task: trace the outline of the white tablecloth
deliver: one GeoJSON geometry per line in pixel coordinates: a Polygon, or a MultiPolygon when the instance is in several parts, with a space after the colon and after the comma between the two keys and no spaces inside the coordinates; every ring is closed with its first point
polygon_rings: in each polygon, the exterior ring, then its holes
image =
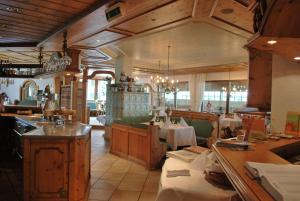
{"type": "Polygon", "coordinates": [[[202,170],[191,169],[188,163],[182,161],[174,158],[168,158],[163,166],[162,171],[160,182],[159,191],[157,196],[156,201],[229,201],[231,197],[237,193],[231,190],[225,190],[216,187],[205,180],[205,176],[202,170]],[[166,177],[167,171],[170,170],[181,170],[184,169],[189,169],[191,176],[166,177]]]}
{"type": "Polygon", "coordinates": [[[100,124],[105,125],[106,118],[105,115],[100,115],[96,117],[98,118],[97,119],[100,124]]]}
{"type": "Polygon", "coordinates": [[[173,124],[167,127],[162,127],[160,131],[159,137],[163,139],[166,139],[167,143],[171,145],[173,150],[177,150],[177,146],[197,145],[196,136],[194,128],[191,126],[186,127],[178,125],[173,124]]]}
{"type": "Polygon", "coordinates": [[[224,118],[220,119],[220,128],[224,128],[229,127],[232,131],[236,128],[238,128],[242,126],[242,121],[241,119],[227,118],[224,118]]]}

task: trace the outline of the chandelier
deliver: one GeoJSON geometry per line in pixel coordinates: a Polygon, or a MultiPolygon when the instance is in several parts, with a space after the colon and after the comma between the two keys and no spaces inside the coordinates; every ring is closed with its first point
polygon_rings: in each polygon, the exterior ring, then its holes
{"type": "MultiPolygon", "coordinates": [[[[168,56],[167,71],[167,75],[164,77],[157,75],[154,77],[152,76],[150,77],[151,81],[152,82],[157,85],[157,87],[167,94],[171,93],[172,92],[177,92],[178,90],[178,86],[177,88],[178,83],[178,79],[176,82],[172,79],[173,80],[168,79],[170,78],[170,67],[169,63],[170,57],[170,50],[171,46],[168,46],[168,56]]],[[[159,63],[159,72],[161,72],[160,69],[160,60],[159,63]]]]}
{"type": "MultiPolygon", "coordinates": [[[[43,62],[40,60],[43,65],[44,72],[52,72],[63,71],[65,70],[67,66],[71,64],[72,60],[70,56],[68,56],[67,49],[67,33],[66,30],[63,34],[63,38],[62,55],[60,52],[56,52],[52,53],[49,60],[43,61],[43,62]]],[[[40,57],[41,60],[43,58],[41,54],[40,57]]]]}

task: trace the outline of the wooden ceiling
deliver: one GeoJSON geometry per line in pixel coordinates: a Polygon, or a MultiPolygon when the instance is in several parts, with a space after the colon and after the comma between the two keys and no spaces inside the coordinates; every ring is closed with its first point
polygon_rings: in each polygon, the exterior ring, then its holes
{"type": "MultiPolygon", "coordinates": [[[[242,49],[241,41],[248,39],[253,35],[252,26],[252,8],[255,0],[123,0],[126,10],[123,16],[108,23],[105,17],[105,10],[119,0],[0,0],[0,55],[9,55],[12,61],[19,61],[23,59],[27,61],[31,61],[38,56],[37,48],[29,48],[32,53],[20,51],[7,47],[7,43],[25,43],[33,45],[37,42],[39,46],[44,46],[45,52],[60,51],[62,44],[62,30],[68,30],[68,47],[75,49],[80,49],[82,58],[81,62],[85,65],[90,65],[96,67],[106,67],[113,64],[116,57],[124,55],[131,55],[121,46],[129,40],[137,40],[141,37],[162,32],[168,30],[172,30],[177,27],[190,23],[206,23],[233,35],[227,38],[230,40],[236,36],[237,39],[229,42],[224,41],[225,48],[238,44],[242,49]],[[6,9],[9,7],[18,9],[6,9]],[[10,50],[16,51],[15,53],[10,50]]],[[[186,54],[193,55],[199,55],[199,49],[183,44],[181,48],[186,54]]],[[[157,59],[149,60],[146,55],[141,54],[139,60],[148,62],[138,67],[157,65],[157,59]]],[[[159,41],[153,40],[149,41],[150,45],[144,44],[145,50],[140,52],[147,52],[147,48],[159,46],[159,41]]],[[[220,44],[211,43],[218,48],[220,44]]],[[[200,43],[199,48],[206,49],[200,43]]],[[[191,63],[187,63],[186,67],[191,67],[191,63]]],[[[197,33],[191,33],[190,35],[197,35],[197,33]]],[[[188,33],[187,35],[182,37],[189,37],[188,33]]],[[[193,61],[188,59],[186,62],[193,61]]],[[[199,63],[199,67],[203,64],[199,63]]],[[[220,60],[220,63],[225,60],[220,60]]],[[[131,49],[136,47],[126,49],[131,49]]]]}
{"type": "Polygon", "coordinates": [[[79,17],[93,8],[99,7],[99,1],[95,0],[0,0],[0,43],[38,43],[65,26],[73,20],[79,17]]]}

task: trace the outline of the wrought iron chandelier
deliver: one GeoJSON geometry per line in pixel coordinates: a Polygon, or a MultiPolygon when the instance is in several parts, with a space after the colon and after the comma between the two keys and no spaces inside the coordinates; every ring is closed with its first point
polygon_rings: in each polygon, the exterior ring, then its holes
{"type": "MultiPolygon", "coordinates": [[[[170,78],[170,50],[171,46],[169,44],[168,48],[167,73],[165,77],[164,77],[157,75],[155,77],[151,76],[150,78],[152,82],[158,86],[160,90],[161,90],[167,94],[171,93],[172,92],[177,92],[178,90],[178,86],[177,88],[178,83],[178,79],[176,82],[172,79],[171,81],[170,78]]],[[[160,68],[160,60],[159,63],[159,72],[161,71],[160,68]]]]}
{"type": "MultiPolygon", "coordinates": [[[[44,70],[44,72],[51,72],[62,71],[66,69],[66,67],[72,63],[72,60],[70,56],[68,55],[67,50],[67,33],[66,30],[63,34],[63,39],[62,54],[59,52],[54,52],[50,57],[50,59],[42,62],[44,70]]],[[[40,56],[42,60],[42,55],[40,55],[40,56]]]]}

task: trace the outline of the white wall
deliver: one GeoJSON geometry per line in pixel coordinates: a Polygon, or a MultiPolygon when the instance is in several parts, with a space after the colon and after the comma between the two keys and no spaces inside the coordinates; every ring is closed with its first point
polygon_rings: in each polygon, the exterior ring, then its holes
{"type": "MultiPolygon", "coordinates": [[[[7,85],[1,85],[0,92],[5,92],[8,96],[12,102],[16,99],[20,100],[20,89],[21,87],[27,79],[14,78],[14,84],[7,87],[5,86],[7,85]]],[[[44,90],[46,85],[48,85],[49,84],[51,91],[54,91],[54,79],[52,78],[49,78],[45,79],[31,79],[35,81],[39,88],[39,90],[44,90]]]]}
{"type": "Polygon", "coordinates": [[[285,59],[273,54],[272,73],[272,101],[271,116],[272,122],[271,127],[272,131],[284,131],[286,119],[286,115],[288,111],[295,111],[300,112],[300,95],[299,91],[300,83],[300,64],[298,63],[285,60],[285,59]]]}

